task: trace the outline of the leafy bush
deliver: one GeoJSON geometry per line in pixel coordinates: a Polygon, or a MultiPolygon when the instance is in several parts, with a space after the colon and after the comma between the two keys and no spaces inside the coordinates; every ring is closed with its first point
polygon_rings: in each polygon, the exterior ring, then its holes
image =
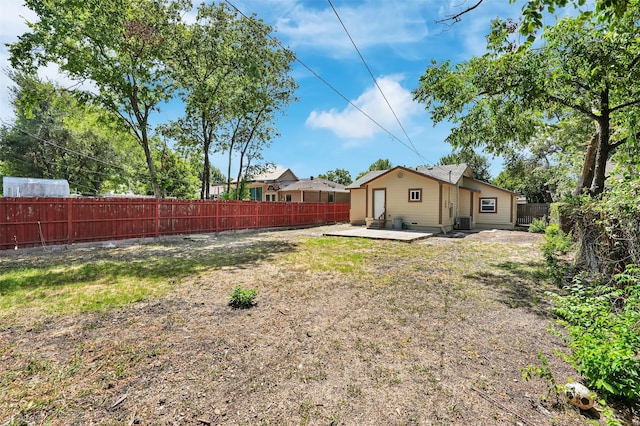
{"type": "Polygon", "coordinates": [[[545,232],[545,243],[543,244],[542,249],[550,278],[557,284],[561,284],[564,278],[566,271],[570,265],[562,264],[558,256],[567,254],[572,249],[573,245],[570,234],[565,234],[560,228],[558,224],[554,223],[546,227],[545,232]]]}
{"type": "Polygon", "coordinates": [[[546,229],[546,221],[542,218],[535,218],[530,225],[528,229],[528,232],[535,233],[544,233],[546,229]]]}
{"type": "Polygon", "coordinates": [[[229,295],[230,297],[229,305],[234,308],[239,309],[246,309],[251,307],[255,305],[255,299],[257,295],[257,288],[248,289],[244,289],[238,285],[232,291],[229,295]]]}
{"type": "Polygon", "coordinates": [[[612,285],[586,286],[581,275],[577,275],[569,289],[571,293],[566,296],[552,294],[556,312],[561,318],[560,322],[569,332],[568,342],[572,352],[567,358],[584,377],[588,379],[591,387],[601,391],[603,395],[617,397],[633,404],[640,404],[640,332],[640,267],[630,264],[623,273],[615,275],[612,285]]]}

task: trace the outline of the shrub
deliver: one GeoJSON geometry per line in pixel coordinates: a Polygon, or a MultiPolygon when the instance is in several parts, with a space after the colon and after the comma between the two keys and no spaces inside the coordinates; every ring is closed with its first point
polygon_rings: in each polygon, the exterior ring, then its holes
{"type": "Polygon", "coordinates": [[[604,285],[586,286],[580,274],[574,277],[573,284],[567,288],[572,292],[566,296],[552,294],[556,312],[561,318],[560,322],[569,332],[569,345],[572,353],[567,357],[581,375],[588,379],[591,387],[600,391],[603,395],[616,397],[636,405],[640,400],[640,330],[640,268],[630,264],[623,273],[615,275],[612,285],[604,285]]]}
{"type": "Polygon", "coordinates": [[[255,305],[255,299],[257,295],[257,288],[248,289],[244,289],[238,285],[232,291],[229,295],[230,297],[229,305],[234,308],[239,309],[245,309],[250,308],[255,305]]]}
{"type": "Polygon", "coordinates": [[[535,233],[544,233],[546,229],[546,221],[542,218],[535,218],[530,225],[528,229],[528,232],[535,233]]]}
{"type": "Polygon", "coordinates": [[[557,284],[561,284],[569,266],[560,262],[560,256],[568,253],[573,247],[570,234],[565,234],[559,227],[559,225],[554,223],[546,227],[545,232],[545,240],[542,249],[550,278],[557,284]]]}

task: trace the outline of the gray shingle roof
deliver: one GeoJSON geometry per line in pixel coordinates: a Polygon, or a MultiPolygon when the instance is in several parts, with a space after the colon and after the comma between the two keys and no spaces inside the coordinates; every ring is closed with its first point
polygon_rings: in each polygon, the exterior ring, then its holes
{"type": "Polygon", "coordinates": [[[387,172],[389,171],[387,170],[374,170],[376,171],[371,171],[354,182],[346,187],[346,189],[355,189],[360,188],[361,185],[370,181],[387,172]]]}
{"type": "Polygon", "coordinates": [[[280,179],[288,172],[295,176],[291,170],[287,168],[277,167],[275,170],[267,172],[255,176],[250,180],[257,182],[261,182],[276,181],[280,179]]]}
{"type": "Polygon", "coordinates": [[[417,168],[418,172],[445,182],[457,183],[462,177],[468,168],[467,164],[463,163],[464,164],[448,165],[441,165],[425,167],[421,167],[417,168]]]}
{"type": "Polygon", "coordinates": [[[281,188],[281,191],[291,191],[295,190],[299,191],[304,190],[325,191],[342,192],[348,192],[345,188],[345,186],[322,178],[313,178],[315,179],[306,178],[290,184],[285,187],[281,188]]]}
{"type": "MultiPolygon", "coordinates": [[[[415,169],[409,169],[426,176],[428,176],[444,182],[448,182],[457,183],[462,177],[468,168],[467,164],[452,165],[444,165],[424,167],[419,167],[415,169]]],[[[364,184],[375,179],[383,174],[388,172],[390,170],[378,170],[369,172],[365,175],[348,186],[347,189],[355,189],[359,188],[364,184]]]]}

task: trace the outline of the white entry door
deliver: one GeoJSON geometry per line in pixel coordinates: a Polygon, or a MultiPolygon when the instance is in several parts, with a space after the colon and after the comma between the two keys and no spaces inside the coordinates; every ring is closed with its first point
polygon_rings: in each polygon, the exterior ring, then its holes
{"type": "Polygon", "coordinates": [[[380,219],[386,219],[383,217],[381,218],[385,211],[385,197],[386,191],[383,189],[375,189],[373,192],[373,219],[377,220],[380,219]]]}

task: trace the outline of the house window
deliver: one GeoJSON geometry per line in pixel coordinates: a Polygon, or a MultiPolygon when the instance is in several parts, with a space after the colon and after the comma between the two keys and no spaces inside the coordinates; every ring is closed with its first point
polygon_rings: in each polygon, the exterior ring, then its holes
{"type": "Polygon", "coordinates": [[[329,203],[333,203],[334,201],[334,194],[330,193],[329,195],[328,193],[328,201],[329,203]]]}
{"type": "Polygon", "coordinates": [[[275,196],[275,194],[266,194],[266,201],[276,201],[275,196]]]}
{"type": "Polygon", "coordinates": [[[497,198],[480,198],[480,213],[496,213],[497,211],[497,198]]]}
{"type": "Polygon", "coordinates": [[[292,195],[290,194],[286,194],[286,202],[291,202],[292,200],[292,195]]]}
{"type": "Polygon", "coordinates": [[[253,201],[262,201],[262,197],[263,189],[262,187],[254,187],[256,188],[251,188],[249,189],[250,193],[250,200],[253,201]]]}
{"type": "Polygon", "coordinates": [[[421,202],[422,198],[421,196],[422,192],[422,189],[409,189],[409,202],[421,202]]]}

